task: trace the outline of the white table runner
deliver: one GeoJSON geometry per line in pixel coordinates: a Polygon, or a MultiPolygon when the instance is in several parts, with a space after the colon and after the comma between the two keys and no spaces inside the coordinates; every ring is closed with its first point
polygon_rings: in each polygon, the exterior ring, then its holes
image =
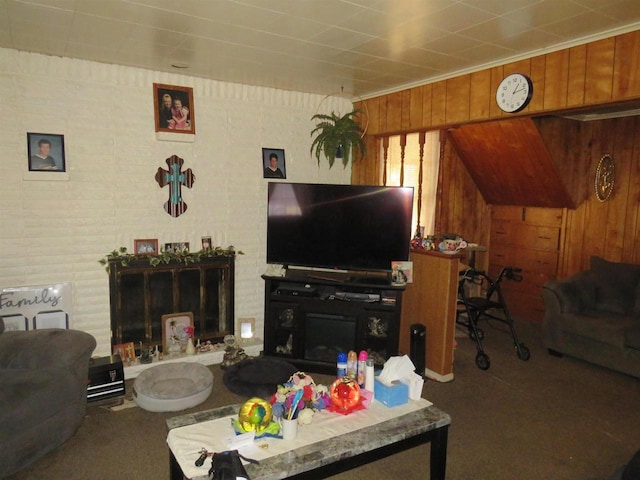
{"type": "MultiPolygon", "coordinates": [[[[264,437],[256,439],[252,445],[238,449],[241,454],[259,461],[307,445],[367,427],[431,406],[433,404],[425,399],[411,400],[406,404],[390,408],[374,400],[367,409],[344,415],[323,410],[315,413],[311,424],[299,426],[297,439],[291,441],[286,441],[278,438],[264,437]]],[[[209,458],[202,467],[195,467],[195,460],[200,456],[199,451],[203,447],[210,451],[218,452],[229,450],[229,438],[236,436],[231,422],[238,414],[177,428],[170,430],[166,440],[186,477],[191,478],[206,475],[211,465],[209,458]]]]}

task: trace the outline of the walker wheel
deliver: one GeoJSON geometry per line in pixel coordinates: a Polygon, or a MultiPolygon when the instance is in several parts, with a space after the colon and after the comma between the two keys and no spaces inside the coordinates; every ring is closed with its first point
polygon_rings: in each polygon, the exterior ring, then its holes
{"type": "Polygon", "coordinates": [[[489,356],[482,352],[479,352],[476,356],[475,360],[477,367],[481,369],[482,370],[488,370],[490,366],[490,361],[489,356]]]}
{"type": "Polygon", "coordinates": [[[530,350],[522,343],[520,343],[516,348],[517,355],[520,360],[524,361],[528,361],[530,358],[530,350]]]}

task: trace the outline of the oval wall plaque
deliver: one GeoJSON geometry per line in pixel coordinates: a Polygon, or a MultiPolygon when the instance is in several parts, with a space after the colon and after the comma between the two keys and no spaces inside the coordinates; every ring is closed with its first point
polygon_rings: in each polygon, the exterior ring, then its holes
{"type": "Polygon", "coordinates": [[[601,158],[596,169],[595,181],[594,184],[596,197],[601,203],[609,199],[613,191],[615,178],[615,166],[612,158],[610,154],[604,154],[601,158]]]}

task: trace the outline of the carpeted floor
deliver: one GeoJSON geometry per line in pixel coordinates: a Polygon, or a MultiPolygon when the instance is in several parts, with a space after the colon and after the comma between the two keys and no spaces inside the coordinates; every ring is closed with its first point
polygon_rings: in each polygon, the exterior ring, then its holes
{"type": "MultiPolygon", "coordinates": [[[[482,372],[474,365],[475,346],[464,334],[457,337],[455,380],[449,383],[425,382],[423,396],[452,416],[449,440],[447,480],[580,480],[607,479],[640,448],[640,381],[568,357],[560,358],[549,356],[541,345],[539,327],[526,324],[518,324],[518,334],[531,350],[531,359],[527,362],[518,360],[504,325],[496,322],[494,327],[484,324],[486,353],[491,357],[491,369],[482,372]]],[[[165,420],[177,413],[151,413],[138,408],[105,408],[91,406],[81,428],[70,441],[10,480],[62,479],[139,480],[168,478],[168,455],[165,420]]],[[[334,477],[341,480],[401,479],[406,480],[428,479],[429,447],[418,447],[334,477]]],[[[222,384],[222,369],[213,365],[214,392],[204,404],[180,414],[243,401],[247,398],[229,392],[222,384]]],[[[329,384],[333,377],[313,374],[315,382],[329,384]]]]}

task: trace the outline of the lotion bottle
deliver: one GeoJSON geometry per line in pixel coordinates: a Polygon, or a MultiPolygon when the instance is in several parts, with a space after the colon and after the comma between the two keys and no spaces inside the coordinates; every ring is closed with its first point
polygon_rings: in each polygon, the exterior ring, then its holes
{"type": "Polygon", "coordinates": [[[357,373],[357,381],[360,387],[363,388],[365,384],[366,366],[368,355],[366,351],[362,350],[359,354],[358,358],[357,373]]]}
{"type": "Polygon", "coordinates": [[[357,376],[357,367],[358,357],[355,351],[351,350],[353,351],[349,351],[347,359],[347,377],[351,378],[355,380],[357,376]]]}

